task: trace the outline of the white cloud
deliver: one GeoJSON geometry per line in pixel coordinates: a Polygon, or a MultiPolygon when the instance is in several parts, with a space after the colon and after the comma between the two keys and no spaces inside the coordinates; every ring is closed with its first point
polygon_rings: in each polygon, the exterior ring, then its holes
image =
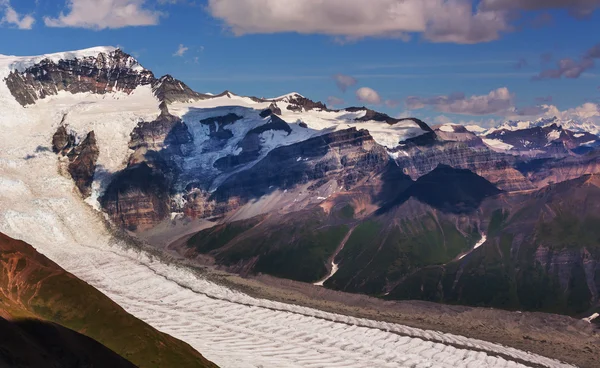
{"type": "Polygon", "coordinates": [[[365,37],[393,37],[407,39],[407,33],[421,33],[426,39],[435,42],[475,43],[498,39],[501,33],[511,30],[506,11],[473,10],[473,5],[471,0],[299,0],[209,0],[208,8],[212,15],[223,20],[235,34],[294,32],[305,34],[325,34],[353,40],[365,37]]]}
{"type": "Polygon", "coordinates": [[[467,97],[464,93],[459,92],[448,95],[444,95],[427,98],[412,96],[407,98],[406,103],[409,109],[420,109],[429,106],[440,112],[470,115],[478,115],[505,114],[515,108],[513,102],[514,96],[505,86],[492,91],[486,95],[475,95],[467,97]]]}
{"type": "Polygon", "coordinates": [[[180,44],[177,51],[172,55],[175,56],[182,57],[189,49],[189,47],[187,47],[182,44],[180,44]]]}
{"type": "Polygon", "coordinates": [[[333,96],[329,96],[327,100],[327,105],[331,107],[335,106],[339,106],[345,104],[345,102],[343,99],[333,96]]]}
{"type": "Polygon", "coordinates": [[[357,84],[357,80],[354,78],[350,76],[342,74],[337,74],[333,76],[334,80],[339,89],[343,92],[345,92],[348,88],[357,84]]]}
{"type": "Polygon", "coordinates": [[[99,30],[109,28],[121,28],[131,26],[146,26],[158,24],[161,13],[145,8],[145,0],[68,0],[68,13],[62,13],[56,18],[48,17],[44,17],[45,25],[49,27],[69,27],[86,28],[99,30]]]}
{"type": "Polygon", "coordinates": [[[600,124],[600,105],[593,103],[584,103],[583,105],[573,108],[561,111],[556,106],[552,105],[544,105],[546,111],[544,115],[550,117],[555,116],[562,119],[587,120],[594,121],[600,124]]]}
{"type": "Polygon", "coordinates": [[[595,59],[600,59],[600,44],[597,44],[586,52],[584,56],[579,60],[575,60],[571,58],[566,58],[562,59],[557,62],[557,68],[544,70],[532,78],[535,80],[550,79],[559,79],[563,77],[573,79],[579,78],[585,72],[595,67],[595,59]]]}
{"type": "Polygon", "coordinates": [[[374,90],[370,88],[366,87],[362,87],[356,91],[356,96],[359,101],[369,104],[373,104],[376,105],[381,104],[382,100],[379,94],[374,90]]]}
{"type": "Polygon", "coordinates": [[[14,26],[19,29],[27,30],[31,30],[36,20],[30,15],[22,15],[16,12],[12,7],[9,0],[0,0],[0,25],[6,24],[9,25],[14,26]]]}

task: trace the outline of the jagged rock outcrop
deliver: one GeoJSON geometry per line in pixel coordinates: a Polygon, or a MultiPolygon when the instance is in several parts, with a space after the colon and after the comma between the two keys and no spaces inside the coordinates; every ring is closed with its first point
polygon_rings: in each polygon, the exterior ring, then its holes
{"type": "Polygon", "coordinates": [[[279,108],[275,102],[273,102],[267,109],[262,111],[259,115],[264,118],[268,117],[274,114],[277,115],[281,115],[282,113],[281,109],[279,108]]]}
{"type": "Polygon", "coordinates": [[[155,95],[159,100],[170,104],[176,102],[187,102],[207,99],[212,97],[212,96],[195,92],[184,83],[174,78],[170,75],[166,75],[152,82],[152,88],[155,95]]]}
{"type": "Polygon", "coordinates": [[[298,94],[293,94],[295,95],[287,96],[282,100],[289,103],[287,107],[288,110],[298,112],[316,110],[314,109],[324,110],[328,110],[326,105],[319,101],[316,102],[298,94]]]}
{"type": "Polygon", "coordinates": [[[52,141],[52,146],[53,152],[57,154],[62,153],[65,155],[71,148],[75,146],[76,142],[75,135],[68,132],[65,125],[61,124],[53,136],[52,141]]]}
{"type": "Polygon", "coordinates": [[[151,84],[155,79],[153,73],[141,67],[133,57],[118,49],[109,53],[100,53],[95,57],[88,57],[76,59],[61,60],[57,62],[46,59],[22,72],[14,71],[9,74],[5,81],[14,98],[23,106],[33,104],[38,100],[58,93],[62,91],[77,93],[89,92],[99,94],[103,94],[118,91],[129,93],[139,86],[151,84]]]}
{"type": "Polygon", "coordinates": [[[74,133],[68,132],[65,125],[61,125],[53,136],[52,143],[52,147],[53,151],[66,159],[66,171],[69,173],[83,197],[88,197],[91,193],[91,189],[96,169],[96,166],[99,155],[99,150],[94,131],[89,132],[81,142],[77,143],[77,138],[74,133]]]}
{"type": "Polygon", "coordinates": [[[91,193],[91,188],[93,181],[99,154],[99,149],[96,140],[95,134],[92,130],[82,142],[74,147],[67,155],[70,162],[68,166],[68,171],[82,195],[87,198],[91,193]]]}

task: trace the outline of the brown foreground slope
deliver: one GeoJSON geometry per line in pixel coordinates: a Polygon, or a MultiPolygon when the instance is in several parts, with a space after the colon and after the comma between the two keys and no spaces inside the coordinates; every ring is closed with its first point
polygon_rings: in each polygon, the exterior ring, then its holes
{"type": "MultiPolygon", "coordinates": [[[[98,355],[106,357],[105,362],[114,361],[116,366],[129,366],[134,365],[142,367],[217,367],[186,343],[160,332],[128,313],[96,289],[67,272],[25,243],[0,234],[0,324],[11,328],[0,328],[0,367],[4,364],[1,358],[26,359],[36,359],[26,353],[33,349],[43,355],[43,349],[71,351],[78,351],[75,355],[68,355],[61,358],[85,359],[98,355]],[[8,343],[15,344],[8,334],[23,340],[31,349],[16,350],[8,343]],[[130,362],[125,361],[114,354],[111,350],[130,362]]],[[[74,360],[66,360],[59,367],[82,366],[70,364],[74,360]]],[[[112,366],[96,361],[96,364],[83,366],[112,366]]],[[[37,366],[24,364],[15,366],[37,366]]]]}

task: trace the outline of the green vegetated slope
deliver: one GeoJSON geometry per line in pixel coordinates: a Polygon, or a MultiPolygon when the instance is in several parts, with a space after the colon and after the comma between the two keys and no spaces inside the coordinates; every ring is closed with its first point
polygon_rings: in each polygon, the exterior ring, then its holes
{"type": "Polygon", "coordinates": [[[585,177],[572,181],[548,187],[526,196],[503,197],[488,204],[493,210],[487,212],[488,222],[488,239],[484,245],[460,261],[451,263],[443,267],[427,267],[405,279],[387,297],[394,299],[422,299],[431,301],[514,309],[542,311],[578,315],[597,307],[600,288],[600,181],[593,177],[585,177]]]}
{"type": "Polygon", "coordinates": [[[381,294],[390,286],[423,267],[433,265],[444,265],[472,247],[480,237],[476,227],[467,224],[460,230],[447,218],[442,217],[432,210],[411,218],[391,219],[387,216],[368,220],[357,226],[337,258],[340,265],[339,271],[327,282],[327,286],[346,291],[374,294],[381,294]]]}
{"type": "MultiPolygon", "coordinates": [[[[468,184],[458,199],[454,194],[448,201],[444,199],[442,188],[437,188],[434,200],[427,200],[427,191],[412,189],[418,196],[400,196],[393,206],[366,216],[356,216],[352,202],[335,204],[332,211],[327,213],[319,207],[290,214],[232,223],[200,233],[188,244],[199,252],[211,254],[217,262],[245,272],[259,272],[300,281],[313,282],[327,275],[327,266],[342,240],[352,231],[335,260],[339,265],[339,271],[324,284],[327,288],[362,293],[393,299],[416,299],[439,302],[522,310],[543,311],[579,315],[598,306],[600,291],[600,179],[588,176],[528,193],[477,196],[478,208],[468,209],[475,202],[469,198],[470,174],[461,171],[456,175],[468,184]],[[461,211],[447,211],[448,204],[463,202],[470,204],[459,206],[461,211]],[[472,250],[484,233],[488,239],[480,248],[472,250]]],[[[446,178],[451,177],[446,167],[441,169],[446,178]]]]}
{"type": "Polygon", "coordinates": [[[92,339],[100,343],[135,365],[142,367],[216,367],[187,344],[157,330],[129,314],[110,299],[91,286],[68,273],[39,253],[29,245],[0,234],[0,315],[10,321],[31,320],[51,324],[61,331],[68,329],[92,339]]]}
{"type": "Polygon", "coordinates": [[[230,223],[200,232],[188,241],[188,245],[200,253],[211,253],[220,264],[245,269],[249,268],[253,271],[305,282],[315,282],[327,274],[326,264],[348,231],[348,226],[343,223],[329,223],[329,218],[322,210],[316,209],[275,219],[254,219],[230,223]]]}

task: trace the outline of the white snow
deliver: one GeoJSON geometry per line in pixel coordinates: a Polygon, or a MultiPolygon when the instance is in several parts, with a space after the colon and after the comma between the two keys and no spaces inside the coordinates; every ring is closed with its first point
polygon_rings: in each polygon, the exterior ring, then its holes
{"type": "Polygon", "coordinates": [[[481,237],[481,239],[474,245],[473,249],[463,255],[458,258],[460,260],[462,259],[472,252],[477,249],[481,246],[487,241],[487,237],[485,233],[482,232],[481,237]]]}
{"type": "Polygon", "coordinates": [[[16,56],[0,55],[0,69],[5,69],[16,70],[21,72],[29,67],[38,63],[45,59],[48,59],[54,62],[57,62],[61,60],[69,60],[90,57],[95,57],[100,53],[109,53],[115,51],[116,47],[96,47],[75,51],[54,53],[36,56],[26,56],[22,57],[16,56]]]}
{"type": "Polygon", "coordinates": [[[320,281],[313,284],[313,285],[318,286],[324,286],[324,283],[335,275],[339,269],[339,265],[332,261],[331,264],[332,269],[328,275],[320,281]]]}
{"type": "Polygon", "coordinates": [[[498,139],[492,139],[482,138],[483,142],[487,145],[492,149],[496,151],[508,151],[513,148],[513,146],[498,139]]]}
{"type": "Polygon", "coordinates": [[[580,138],[586,135],[582,133],[579,133],[577,134],[572,135],[576,138],[580,138]]]}
{"type": "Polygon", "coordinates": [[[454,128],[452,124],[444,124],[439,127],[439,131],[440,130],[444,132],[454,133],[454,128]]]}
{"type": "MultiPolygon", "coordinates": [[[[86,94],[59,94],[25,109],[13,99],[4,83],[0,83],[0,148],[0,232],[27,242],[68,271],[97,288],[132,314],[160,330],[186,342],[222,367],[447,367],[522,367],[526,365],[494,356],[497,352],[520,361],[547,367],[570,367],[563,363],[523,351],[465,337],[417,329],[395,324],[350,317],[254,298],[208,281],[188,269],[165,263],[146,253],[136,250],[111,235],[99,213],[81,200],[72,181],[57,173],[57,156],[38,147],[48,147],[53,133],[64,115],[70,128],[82,134],[95,130],[101,151],[99,162],[108,172],[120,169],[128,155],[127,147],[128,135],[140,119],[150,119],[158,114],[157,103],[148,88],[139,88],[130,95],[112,94],[101,96],[86,94]]],[[[0,81],[6,76],[10,67],[22,67],[24,62],[8,62],[5,56],[0,67],[0,81]]],[[[315,113],[309,123],[337,126],[326,114],[315,113]]],[[[234,103],[250,104],[245,98],[239,98],[234,103]]],[[[197,135],[201,129],[195,123],[192,128],[197,135]]],[[[292,124],[294,130],[301,128],[292,124]]]]}
{"type": "Polygon", "coordinates": [[[510,131],[526,129],[537,127],[548,127],[554,124],[563,128],[563,129],[581,133],[586,132],[596,135],[600,135],[600,125],[592,119],[588,120],[582,119],[577,120],[569,119],[562,119],[555,117],[550,118],[541,118],[534,121],[507,121],[489,130],[483,134],[486,135],[498,130],[512,130],[510,131]]]}
{"type": "Polygon", "coordinates": [[[583,318],[583,321],[590,323],[599,317],[600,317],[600,315],[599,313],[595,313],[590,316],[586,318],[583,318]]]}
{"type": "Polygon", "coordinates": [[[549,143],[554,141],[560,138],[561,132],[558,130],[553,130],[547,134],[547,139],[549,143]]]}
{"type": "MultiPolygon", "coordinates": [[[[365,116],[365,111],[350,112],[344,111],[332,111],[312,110],[299,113],[287,109],[288,104],[285,98],[297,94],[293,93],[288,95],[282,96],[272,100],[282,100],[276,103],[282,111],[281,118],[289,124],[294,126],[304,122],[309,127],[308,134],[305,128],[298,129],[284,141],[280,144],[290,144],[304,139],[308,136],[324,134],[333,130],[340,130],[352,128],[368,130],[376,142],[388,148],[394,148],[398,146],[399,142],[426,133],[414,120],[405,120],[393,125],[384,122],[370,121],[355,121],[357,119],[365,116]],[[301,132],[306,133],[299,136],[295,134],[301,132]]],[[[229,94],[229,96],[224,96],[188,103],[178,103],[171,105],[170,111],[184,118],[185,122],[191,124],[198,119],[198,113],[202,113],[205,117],[219,116],[227,112],[243,113],[247,116],[256,119],[256,115],[270,106],[272,99],[265,102],[257,102],[250,98],[229,94]],[[245,112],[239,109],[241,107],[248,108],[245,112]],[[190,119],[185,119],[187,115],[190,119]]]]}
{"type": "Polygon", "coordinates": [[[464,127],[469,131],[476,134],[479,134],[487,131],[487,129],[482,127],[478,125],[468,125],[464,127]]]}

